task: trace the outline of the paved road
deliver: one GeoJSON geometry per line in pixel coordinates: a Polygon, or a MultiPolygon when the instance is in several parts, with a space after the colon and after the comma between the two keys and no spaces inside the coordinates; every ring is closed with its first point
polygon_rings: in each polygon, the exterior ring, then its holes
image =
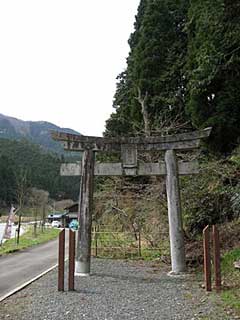
{"type": "MultiPolygon", "coordinates": [[[[54,240],[47,243],[41,245],[35,246],[31,248],[5,256],[0,256],[0,298],[16,288],[22,285],[40,274],[53,266],[57,264],[58,250],[58,240],[54,240]]],[[[66,232],[66,236],[68,236],[68,232],[66,232]]]]}

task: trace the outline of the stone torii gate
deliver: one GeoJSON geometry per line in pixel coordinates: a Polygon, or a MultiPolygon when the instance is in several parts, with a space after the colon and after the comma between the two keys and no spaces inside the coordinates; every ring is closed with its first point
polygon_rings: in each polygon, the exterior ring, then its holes
{"type": "Polygon", "coordinates": [[[198,161],[194,161],[186,162],[177,160],[176,151],[186,151],[195,149],[199,147],[201,139],[208,137],[212,131],[210,127],[200,131],[167,136],[131,137],[107,138],[76,135],[62,132],[52,132],[52,139],[62,142],[65,150],[72,151],[79,151],[83,152],[82,163],[70,163],[62,164],[61,169],[61,175],[66,176],[81,176],[79,203],[79,226],[75,275],[90,275],[91,239],[92,211],[93,211],[93,193],[94,175],[99,176],[157,176],[166,175],[169,227],[171,255],[172,274],[180,274],[186,272],[185,250],[182,223],[181,206],[179,184],[179,175],[198,174],[198,161]],[[165,151],[165,161],[154,163],[138,163],[138,152],[142,151],[165,151]],[[122,163],[95,163],[95,153],[100,151],[115,152],[121,152],[122,163]]]}

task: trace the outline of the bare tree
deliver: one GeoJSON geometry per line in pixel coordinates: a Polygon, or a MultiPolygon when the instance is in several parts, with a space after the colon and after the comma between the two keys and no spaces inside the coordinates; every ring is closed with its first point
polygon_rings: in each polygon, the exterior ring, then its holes
{"type": "Polygon", "coordinates": [[[16,195],[18,206],[17,212],[18,211],[19,211],[18,216],[18,220],[17,237],[16,243],[19,244],[20,231],[21,227],[21,219],[22,215],[21,211],[26,199],[27,189],[28,191],[28,185],[27,170],[22,168],[16,175],[16,187],[17,185],[16,191],[16,195]]]}
{"type": "Polygon", "coordinates": [[[153,134],[156,135],[160,135],[162,136],[172,134],[176,134],[180,132],[181,131],[188,129],[189,125],[189,121],[187,121],[183,122],[183,116],[181,112],[179,112],[179,113],[174,116],[176,117],[169,117],[169,113],[164,113],[160,114],[157,120],[155,120],[153,125],[154,129],[153,134]]]}
{"type": "Polygon", "coordinates": [[[27,171],[26,169],[21,169],[16,175],[16,186],[17,184],[16,192],[16,196],[18,204],[18,205],[20,211],[23,206],[25,201],[28,188],[28,184],[27,171]]]}
{"type": "Polygon", "coordinates": [[[43,227],[45,224],[45,220],[46,206],[48,202],[49,197],[49,193],[47,191],[35,188],[31,188],[30,190],[29,197],[29,201],[33,208],[35,224],[34,222],[34,235],[36,236],[37,216],[37,212],[40,211],[41,213],[41,220],[42,230],[43,232],[43,227]]]}
{"type": "Polygon", "coordinates": [[[144,130],[145,136],[150,136],[151,134],[151,132],[150,119],[148,110],[147,105],[148,92],[146,91],[143,97],[140,87],[137,87],[138,93],[138,97],[137,95],[136,100],[140,103],[141,107],[141,111],[143,116],[144,126],[144,130]]]}

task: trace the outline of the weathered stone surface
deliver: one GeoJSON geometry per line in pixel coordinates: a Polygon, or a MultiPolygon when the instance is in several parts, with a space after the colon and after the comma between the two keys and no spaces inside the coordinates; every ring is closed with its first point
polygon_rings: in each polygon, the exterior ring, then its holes
{"type": "Polygon", "coordinates": [[[133,176],[137,175],[137,147],[136,145],[126,144],[122,144],[121,147],[122,165],[123,168],[122,175],[131,176],[133,176]]]}
{"type": "MultiPolygon", "coordinates": [[[[137,168],[129,166],[130,167],[123,166],[122,163],[95,163],[94,172],[94,176],[119,176],[123,175],[130,176],[143,176],[147,175],[152,176],[166,175],[166,166],[164,162],[159,162],[157,163],[139,163],[137,168]]],[[[82,176],[82,167],[80,163],[67,163],[61,165],[61,176],[82,176]]],[[[179,175],[184,175],[195,174],[199,173],[199,168],[198,161],[194,161],[188,162],[181,161],[178,163],[179,171],[179,175]]]]}
{"type": "Polygon", "coordinates": [[[75,268],[76,275],[88,275],[90,272],[91,245],[91,230],[92,222],[93,200],[94,172],[94,164],[95,156],[93,150],[88,150],[83,153],[82,164],[82,177],[80,187],[79,206],[80,210],[79,217],[79,221],[78,240],[77,245],[76,266],[76,270],[75,268]]]}
{"type": "Polygon", "coordinates": [[[169,228],[171,253],[172,274],[178,274],[186,271],[185,253],[184,240],[181,211],[180,191],[179,187],[178,168],[175,151],[169,149],[166,153],[165,157],[167,172],[167,194],[168,206],[169,228]]]}
{"type": "Polygon", "coordinates": [[[121,145],[136,145],[137,150],[149,150],[147,151],[156,150],[182,150],[198,148],[199,147],[200,139],[205,138],[209,136],[211,132],[211,127],[203,130],[175,135],[166,136],[134,137],[130,137],[108,138],[85,136],[77,135],[61,132],[54,132],[53,130],[51,134],[53,139],[58,141],[62,141],[65,149],[72,151],[82,151],[86,150],[101,151],[121,151],[121,145]]]}

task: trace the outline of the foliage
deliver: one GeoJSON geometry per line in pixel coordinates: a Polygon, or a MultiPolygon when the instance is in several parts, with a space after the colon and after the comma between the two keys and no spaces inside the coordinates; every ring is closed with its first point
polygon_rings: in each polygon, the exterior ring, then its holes
{"type": "Polygon", "coordinates": [[[185,177],[181,179],[182,199],[182,205],[184,217],[184,222],[186,230],[189,234],[194,235],[202,231],[203,228],[208,224],[222,223],[240,217],[239,194],[240,194],[239,177],[240,167],[238,163],[233,163],[230,156],[222,160],[202,158],[200,174],[196,176],[185,177]]]}
{"type": "Polygon", "coordinates": [[[240,60],[239,55],[240,45],[240,25],[239,21],[240,5],[236,2],[225,0],[209,1],[193,0],[189,8],[187,30],[189,36],[186,69],[188,86],[186,107],[190,115],[193,125],[199,127],[213,126],[214,130],[211,141],[211,145],[215,150],[228,151],[234,147],[240,134],[240,86],[239,82],[240,78],[240,60]]]}
{"type": "Polygon", "coordinates": [[[130,51],[127,61],[127,68],[117,78],[117,86],[113,104],[115,111],[106,122],[106,135],[125,135],[146,134],[143,129],[144,119],[138,97],[139,91],[141,99],[145,98],[145,106],[150,124],[151,133],[166,134],[197,128],[213,126],[213,134],[208,144],[215,152],[228,153],[237,145],[240,134],[240,35],[240,5],[238,1],[222,0],[211,1],[193,0],[142,0],[139,6],[135,24],[135,29],[129,38],[130,51]]]}
{"type": "Polygon", "coordinates": [[[186,5],[187,1],[161,0],[140,1],[140,3],[135,24],[135,31],[129,38],[130,52],[127,62],[127,70],[121,73],[118,77],[117,89],[115,94],[113,106],[116,110],[107,122],[106,129],[106,135],[142,134],[143,121],[141,107],[137,98],[139,91],[143,97],[147,97],[146,101],[147,109],[151,124],[151,132],[166,125],[168,125],[178,117],[183,121],[184,115],[183,105],[184,95],[184,82],[183,67],[185,59],[186,47],[186,34],[183,30],[184,24],[184,17],[186,14],[186,5]]]}
{"type": "Polygon", "coordinates": [[[67,178],[60,176],[60,166],[64,158],[54,154],[43,151],[40,147],[25,140],[21,141],[13,141],[5,139],[0,139],[0,178],[1,182],[0,189],[0,202],[4,205],[8,205],[12,202],[17,203],[19,206],[21,201],[25,202],[24,197],[29,189],[32,187],[48,191],[51,197],[56,199],[67,198],[77,199],[79,187],[79,178],[75,177],[67,178]]]}
{"type": "Polygon", "coordinates": [[[0,156],[0,178],[1,182],[0,187],[0,194],[1,202],[5,203],[9,203],[9,204],[15,199],[16,195],[15,191],[17,187],[14,172],[14,165],[15,165],[13,160],[7,156],[6,156],[2,154],[0,156]]]}
{"type": "Polygon", "coordinates": [[[238,269],[234,269],[234,262],[239,261],[240,259],[240,249],[234,249],[225,254],[224,255],[222,259],[221,264],[223,283],[227,285],[226,286],[221,296],[224,302],[229,306],[233,308],[240,314],[240,296],[239,292],[240,280],[240,273],[238,269]]]}

